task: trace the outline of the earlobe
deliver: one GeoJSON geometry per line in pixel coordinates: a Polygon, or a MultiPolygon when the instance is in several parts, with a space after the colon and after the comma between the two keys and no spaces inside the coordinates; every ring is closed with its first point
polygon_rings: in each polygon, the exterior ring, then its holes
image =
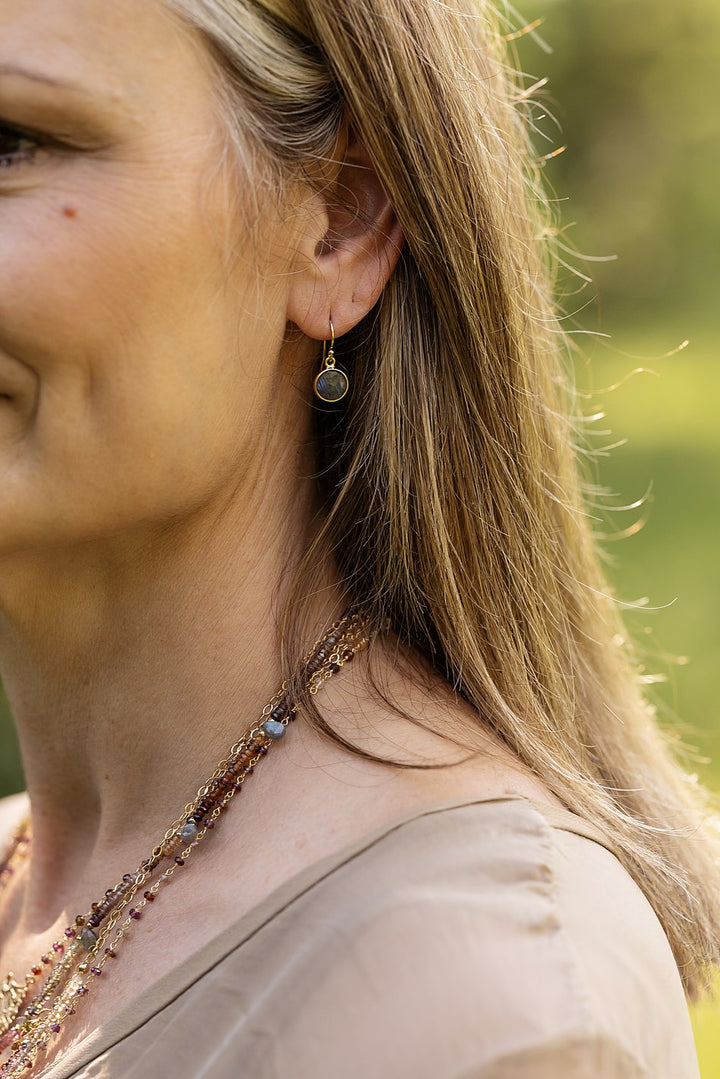
{"type": "Polygon", "coordinates": [[[349,136],[343,160],[334,167],[334,175],[313,198],[321,201],[300,240],[297,268],[292,280],[288,302],[288,319],[293,322],[309,337],[320,341],[327,337],[330,314],[338,337],[346,333],[373,308],[394,269],[403,245],[403,234],[390,200],[362,144],[349,136]]]}

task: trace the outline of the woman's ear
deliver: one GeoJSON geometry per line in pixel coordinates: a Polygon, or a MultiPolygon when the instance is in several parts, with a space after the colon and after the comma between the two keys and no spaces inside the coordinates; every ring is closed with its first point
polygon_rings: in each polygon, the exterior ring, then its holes
{"type": "Polygon", "coordinates": [[[376,303],[397,262],[403,243],[403,235],[389,199],[377,175],[363,144],[348,130],[326,181],[311,197],[306,206],[305,225],[298,241],[297,258],[289,293],[287,317],[309,337],[317,340],[328,339],[330,319],[337,337],[347,332],[361,320],[376,303]]]}

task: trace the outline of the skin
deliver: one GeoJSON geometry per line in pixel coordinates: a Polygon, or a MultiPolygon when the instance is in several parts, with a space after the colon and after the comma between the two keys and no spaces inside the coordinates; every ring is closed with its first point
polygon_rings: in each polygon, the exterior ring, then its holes
{"type": "MultiPolygon", "coordinates": [[[[338,340],[373,306],[394,266],[403,237],[362,147],[350,140],[326,175],[329,199],[295,188],[280,208],[258,199],[252,176],[231,175],[220,166],[222,138],[206,56],[197,41],[154,0],[0,0],[0,124],[40,132],[41,147],[21,141],[6,161],[7,132],[0,131],[0,667],[21,741],[35,829],[32,857],[0,909],[0,970],[24,971],[75,913],[140,860],[280,684],[273,625],[287,575],[311,535],[314,498],[308,437],[312,378],[331,317],[338,340]],[[373,227],[330,208],[338,185],[362,201],[373,227]],[[239,221],[231,266],[224,241],[239,221]]],[[[454,795],[524,791],[537,800],[557,801],[486,733],[487,752],[448,772],[414,773],[362,762],[321,739],[300,721],[243,792],[243,810],[229,812],[202,861],[168,890],[160,943],[151,936],[118,967],[111,1001],[94,1000],[73,1028],[77,1038],[292,874],[394,816],[454,795]],[[275,821],[292,821],[267,840],[269,812],[275,821]]],[[[457,749],[393,716],[368,694],[360,660],[327,685],[318,701],[337,730],[373,750],[420,760],[457,760],[457,749]]],[[[396,669],[389,644],[376,641],[379,664],[398,702],[429,723],[458,718],[467,708],[436,680],[417,687],[396,669]]],[[[326,591],[315,599],[318,629],[343,606],[329,558],[326,591]]]]}

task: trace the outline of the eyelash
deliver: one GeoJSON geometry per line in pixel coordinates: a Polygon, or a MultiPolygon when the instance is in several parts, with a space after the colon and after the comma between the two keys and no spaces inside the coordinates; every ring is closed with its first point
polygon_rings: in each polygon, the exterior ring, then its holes
{"type": "Polygon", "coordinates": [[[36,155],[43,145],[39,139],[29,134],[5,124],[0,123],[0,174],[4,171],[25,164],[31,164],[36,155]],[[4,148],[8,142],[14,147],[9,153],[4,148]]]}

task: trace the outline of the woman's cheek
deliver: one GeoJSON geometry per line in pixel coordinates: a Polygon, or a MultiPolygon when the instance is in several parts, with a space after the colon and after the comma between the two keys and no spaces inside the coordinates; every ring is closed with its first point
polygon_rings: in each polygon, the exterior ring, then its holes
{"type": "MultiPolygon", "coordinates": [[[[217,239],[225,234],[209,210],[206,184],[185,181],[187,170],[177,170],[174,184],[162,170],[134,172],[100,166],[84,169],[83,181],[3,199],[0,185],[0,352],[29,368],[38,386],[37,408],[28,411],[24,453],[12,461],[16,493],[25,492],[41,519],[45,513],[52,527],[77,528],[79,533],[181,513],[243,475],[269,420],[267,357],[277,353],[285,326],[285,304],[281,292],[270,301],[259,283],[255,259],[239,260],[240,270],[229,283],[225,254],[217,239]]],[[[6,509],[0,489],[0,514],[6,509]]]]}

